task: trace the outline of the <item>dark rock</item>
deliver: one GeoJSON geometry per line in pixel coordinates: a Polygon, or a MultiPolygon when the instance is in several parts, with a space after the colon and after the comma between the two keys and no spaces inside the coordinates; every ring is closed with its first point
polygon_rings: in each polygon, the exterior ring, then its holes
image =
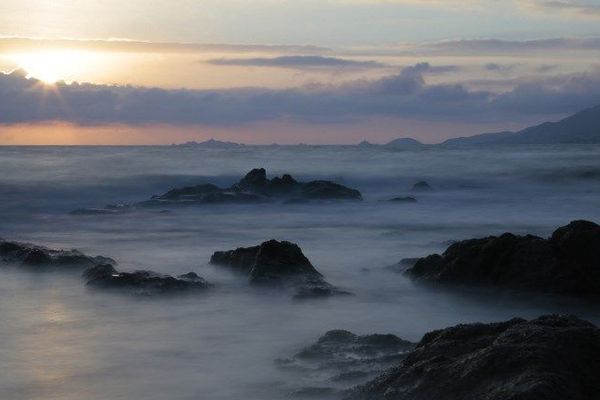
{"type": "Polygon", "coordinates": [[[299,247],[292,242],[271,240],[256,246],[226,251],[217,251],[211,256],[210,263],[216,265],[226,266],[248,276],[249,282],[255,285],[265,284],[269,285],[292,286],[296,289],[296,298],[323,297],[339,294],[348,294],[329,284],[304,255],[299,247]]]}
{"type": "Polygon", "coordinates": [[[403,258],[400,262],[401,265],[406,266],[413,266],[421,259],[419,258],[403,258]]]}
{"type": "Polygon", "coordinates": [[[302,197],[310,199],[319,199],[326,200],[337,199],[358,200],[362,199],[361,193],[358,191],[333,182],[320,180],[318,181],[314,181],[303,184],[300,193],[302,197]]]}
{"type": "Polygon", "coordinates": [[[415,183],[412,188],[412,191],[422,191],[420,192],[427,191],[431,191],[433,190],[431,186],[425,181],[420,181],[416,183],[415,183]]]}
{"type": "Polygon", "coordinates": [[[138,203],[136,205],[146,207],[155,206],[197,204],[236,203],[250,203],[275,201],[308,200],[362,200],[360,192],[330,181],[314,181],[303,183],[296,180],[290,175],[286,174],[269,180],[264,168],[250,170],[239,182],[228,188],[222,188],[209,184],[173,189],[160,196],[155,196],[150,200],[138,203]]]}
{"type": "Polygon", "coordinates": [[[404,197],[396,197],[389,200],[390,202],[405,203],[415,203],[418,201],[413,197],[408,196],[404,197]]]}
{"type": "Polygon", "coordinates": [[[117,214],[121,213],[117,210],[105,208],[82,208],[71,211],[70,214],[75,215],[111,215],[117,214]]]}
{"type": "Polygon", "coordinates": [[[305,183],[297,181],[291,175],[287,174],[268,180],[265,169],[261,168],[252,170],[237,183],[228,188],[221,188],[213,184],[204,184],[172,189],[161,195],[154,196],[148,200],[132,204],[121,204],[117,206],[108,206],[104,208],[83,208],[72,211],[71,215],[105,215],[120,214],[134,211],[139,208],[147,208],[211,204],[245,204],[275,202],[281,202],[285,204],[296,203],[305,203],[317,200],[325,201],[338,200],[362,200],[361,192],[333,182],[320,180],[305,183]]]}
{"type": "Polygon", "coordinates": [[[210,287],[210,284],[196,274],[192,272],[176,277],[160,274],[150,271],[118,272],[112,265],[102,264],[90,268],[84,272],[83,277],[87,280],[87,285],[100,288],[128,290],[138,294],[175,294],[186,293],[196,291],[203,291],[210,287]]]}
{"type": "Polygon", "coordinates": [[[571,316],[553,316],[541,317],[531,321],[516,319],[500,323],[460,325],[427,333],[414,350],[398,365],[366,384],[355,388],[346,399],[351,400],[427,400],[435,399],[454,400],[479,399],[484,400],[586,400],[600,398],[600,381],[596,378],[600,367],[600,330],[590,323],[571,316]]]}
{"type": "Polygon", "coordinates": [[[57,250],[31,244],[25,243],[0,240],[0,264],[13,264],[22,266],[34,270],[41,270],[54,268],[77,269],[87,268],[99,264],[116,264],[116,262],[110,258],[99,256],[94,257],[88,256],[76,250],[57,250]]]}
{"type": "Polygon", "coordinates": [[[498,236],[461,241],[451,245],[442,255],[434,254],[421,259],[405,273],[417,280],[475,285],[483,285],[584,295],[600,295],[600,225],[587,221],[575,221],[556,230],[550,239],[544,239],[533,235],[519,236],[508,233],[498,236]]]}
{"type": "Polygon", "coordinates": [[[415,344],[401,339],[394,335],[389,334],[383,335],[379,334],[359,336],[345,330],[333,330],[326,333],[314,344],[305,348],[290,358],[276,361],[281,368],[295,370],[301,372],[306,376],[316,376],[317,380],[313,383],[321,387],[325,384],[333,384],[338,388],[347,389],[352,385],[366,381],[399,362],[414,348],[415,344]]]}

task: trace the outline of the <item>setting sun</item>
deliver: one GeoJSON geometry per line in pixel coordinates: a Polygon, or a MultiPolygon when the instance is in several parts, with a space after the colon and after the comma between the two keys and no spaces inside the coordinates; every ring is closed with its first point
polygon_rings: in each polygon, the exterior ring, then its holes
{"type": "Polygon", "coordinates": [[[75,80],[74,77],[86,72],[96,67],[100,60],[100,55],[89,51],[60,50],[52,51],[32,52],[15,54],[12,59],[32,77],[40,80],[48,84],[52,84],[60,80],[69,81],[75,80]]]}

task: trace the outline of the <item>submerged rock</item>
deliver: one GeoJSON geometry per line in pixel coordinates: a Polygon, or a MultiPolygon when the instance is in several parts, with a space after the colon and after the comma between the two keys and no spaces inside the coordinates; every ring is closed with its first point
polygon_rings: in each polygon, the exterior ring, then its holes
{"type": "Polygon", "coordinates": [[[407,196],[403,197],[396,197],[389,200],[388,199],[389,202],[404,203],[415,203],[417,202],[416,198],[410,196],[407,196]]]}
{"type": "Polygon", "coordinates": [[[41,246],[25,243],[4,240],[0,239],[0,264],[11,264],[18,265],[34,270],[41,270],[53,268],[64,269],[81,269],[90,267],[99,264],[116,264],[115,261],[107,257],[98,256],[94,257],[88,256],[82,253],[77,250],[51,249],[41,246]]]}
{"type": "Polygon", "coordinates": [[[590,221],[574,221],[569,224],[556,230],[548,240],[532,235],[518,236],[510,233],[478,239],[465,240],[453,244],[441,255],[434,254],[421,259],[406,272],[412,278],[423,281],[483,285],[584,295],[600,295],[600,226],[590,221]]]}
{"type": "Polygon", "coordinates": [[[412,191],[422,191],[420,192],[427,191],[431,191],[434,189],[425,181],[420,181],[416,183],[415,183],[412,188],[412,191]]]}
{"type": "Polygon", "coordinates": [[[112,265],[106,264],[102,264],[90,268],[83,273],[83,277],[87,280],[87,285],[100,288],[125,290],[132,291],[137,294],[177,294],[186,293],[194,291],[203,291],[209,288],[211,285],[198,275],[192,272],[176,277],[161,274],[151,271],[118,272],[112,265]]]}
{"type": "Polygon", "coordinates": [[[597,375],[600,370],[600,329],[590,323],[571,316],[551,315],[531,320],[515,319],[501,323],[460,325],[427,333],[412,352],[396,366],[370,382],[353,390],[346,400],[430,400],[434,399],[455,400],[475,399],[496,400],[565,400],[586,400],[600,398],[600,381],[597,375]]]}
{"type": "Polygon", "coordinates": [[[304,255],[299,247],[292,242],[271,240],[256,246],[226,251],[217,251],[211,256],[210,263],[231,268],[247,276],[251,284],[258,285],[262,284],[293,287],[297,290],[295,297],[301,298],[308,297],[324,297],[339,294],[349,294],[329,284],[304,255]]]}
{"type": "Polygon", "coordinates": [[[377,334],[360,336],[344,330],[332,330],[320,337],[317,342],[295,354],[290,358],[276,360],[277,365],[284,369],[300,371],[305,376],[314,377],[316,387],[329,389],[327,394],[331,394],[335,390],[347,389],[353,385],[365,382],[393,365],[397,365],[415,345],[394,335],[388,334],[377,334]]]}

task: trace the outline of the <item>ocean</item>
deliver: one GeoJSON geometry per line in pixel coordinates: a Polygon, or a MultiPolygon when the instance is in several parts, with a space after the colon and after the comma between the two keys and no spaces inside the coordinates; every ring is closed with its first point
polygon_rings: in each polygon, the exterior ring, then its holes
{"type": "Polygon", "coordinates": [[[379,146],[248,146],[233,148],[206,148],[201,146],[111,147],[0,147],[0,238],[30,242],[54,248],[75,248],[91,255],[104,255],[118,260],[120,270],[148,269],[172,275],[194,271],[216,286],[204,295],[180,297],[146,297],[93,290],[85,286],[79,274],[63,272],[34,273],[11,268],[0,269],[0,398],[15,400],[147,399],[282,400],[298,388],[323,385],[320,376],[281,369],[274,360],[292,355],[331,329],[346,329],[359,334],[390,333],[415,342],[426,332],[460,323],[497,321],[517,317],[532,318],[543,314],[566,312],[600,324],[599,305],[562,297],[539,294],[505,295],[472,289],[451,290],[414,284],[394,267],[401,259],[443,252],[452,241],[508,232],[549,236],[554,229],[578,218],[600,222],[600,145],[543,146],[395,149],[379,146]],[[269,177],[289,172],[298,180],[329,179],[362,191],[363,202],[300,204],[206,205],[172,209],[167,213],[141,211],[116,215],[70,215],[73,209],[139,201],[172,188],[209,182],[224,186],[233,184],[252,168],[265,167],[269,177]],[[250,287],[243,278],[207,263],[214,251],[254,245],[270,239],[294,241],[329,282],[355,295],[299,301],[279,291],[250,287]],[[412,184],[425,179],[434,191],[411,193],[412,184]],[[415,196],[417,203],[394,203],[386,200],[399,196],[415,196]]]}

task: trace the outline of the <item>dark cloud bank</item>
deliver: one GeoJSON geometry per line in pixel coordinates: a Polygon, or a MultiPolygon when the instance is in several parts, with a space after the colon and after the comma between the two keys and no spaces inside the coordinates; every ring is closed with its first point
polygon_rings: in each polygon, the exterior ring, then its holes
{"type": "Polygon", "coordinates": [[[33,79],[26,79],[24,71],[16,71],[10,74],[0,74],[0,123],[8,124],[37,122],[55,120],[86,124],[122,123],[131,124],[152,123],[230,125],[269,120],[288,119],[304,122],[343,122],[355,119],[379,116],[441,121],[480,122],[508,121],[531,115],[563,115],[600,103],[600,73],[586,73],[518,83],[511,91],[504,93],[470,90],[461,84],[426,84],[424,75],[437,72],[435,67],[422,63],[403,69],[400,73],[377,80],[366,80],[338,86],[316,86],[282,90],[262,88],[249,88],[214,90],[170,90],[166,89],[86,84],[59,84],[50,88],[33,79]]]}

